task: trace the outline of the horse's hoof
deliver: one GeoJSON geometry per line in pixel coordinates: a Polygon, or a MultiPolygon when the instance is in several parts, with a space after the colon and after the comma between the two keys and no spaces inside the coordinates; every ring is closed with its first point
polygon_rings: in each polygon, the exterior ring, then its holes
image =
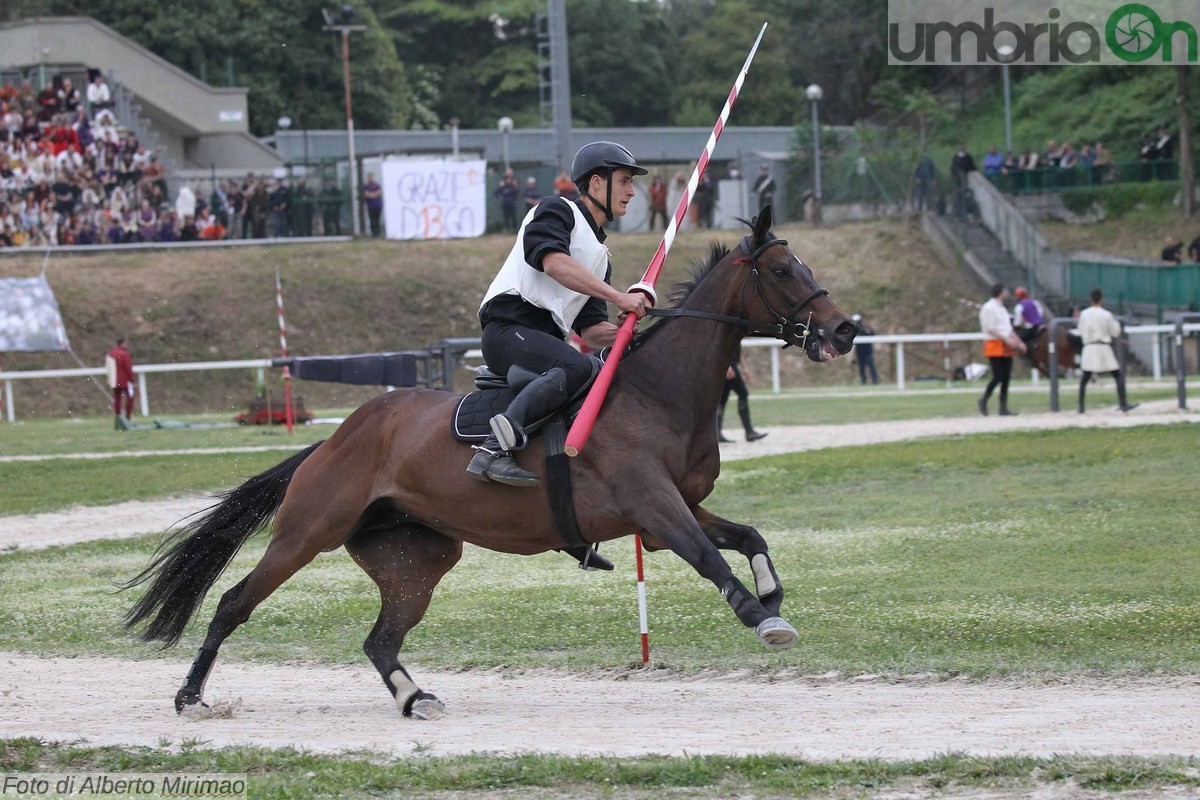
{"type": "Polygon", "coordinates": [[[771,617],[762,621],[756,628],[756,633],[767,648],[775,650],[785,649],[794,646],[799,640],[798,632],[790,624],[780,617],[771,617]]]}
{"type": "Polygon", "coordinates": [[[415,719],[424,720],[432,720],[440,718],[447,712],[444,703],[438,698],[429,694],[428,696],[415,700],[412,705],[409,716],[415,719]]]}
{"type": "Polygon", "coordinates": [[[174,703],[177,714],[194,713],[198,711],[209,709],[208,705],[204,703],[199,695],[181,690],[175,697],[174,703]]]}

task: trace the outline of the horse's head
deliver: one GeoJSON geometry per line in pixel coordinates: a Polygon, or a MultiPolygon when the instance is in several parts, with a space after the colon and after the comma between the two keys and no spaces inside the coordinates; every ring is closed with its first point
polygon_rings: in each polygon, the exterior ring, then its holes
{"type": "Polygon", "coordinates": [[[775,336],[790,345],[801,346],[811,360],[820,362],[832,360],[850,351],[859,327],[846,315],[817,283],[810,268],[788,247],[786,240],[775,237],[770,231],[772,220],[771,208],[767,205],[751,223],[752,232],[744,238],[732,254],[735,264],[748,271],[741,290],[741,314],[755,325],[754,331],[775,336]]]}

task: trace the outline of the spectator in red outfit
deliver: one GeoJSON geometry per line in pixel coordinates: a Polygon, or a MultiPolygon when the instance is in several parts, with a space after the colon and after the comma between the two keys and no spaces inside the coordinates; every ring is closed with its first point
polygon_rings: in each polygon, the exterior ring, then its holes
{"type": "Polygon", "coordinates": [[[125,346],[126,340],[124,336],[117,338],[116,345],[106,356],[106,369],[109,385],[113,392],[114,426],[116,430],[125,430],[129,428],[134,396],[136,389],[136,382],[131,355],[125,346]]]}

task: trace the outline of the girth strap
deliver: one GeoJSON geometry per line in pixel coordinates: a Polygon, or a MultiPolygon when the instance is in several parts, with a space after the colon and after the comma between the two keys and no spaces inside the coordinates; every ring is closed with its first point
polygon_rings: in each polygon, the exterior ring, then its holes
{"type": "Polygon", "coordinates": [[[580,532],[574,509],[570,463],[571,459],[565,454],[566,423],[564,414],[557,414],[542,428],[546,480],[553,522],[561,540],[569,547],[591,547],[590,543],[585,540],[580,532]]]}

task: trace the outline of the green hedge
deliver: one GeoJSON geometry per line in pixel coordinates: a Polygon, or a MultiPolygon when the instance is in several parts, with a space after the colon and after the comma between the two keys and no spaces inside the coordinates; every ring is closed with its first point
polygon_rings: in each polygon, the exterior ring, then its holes
{"type": "Polygon", "coordinates": [[[1171,204],[1179,190],[1179,181],[1151,181],[1144,183],[1124,183],[1092,188],[1062,191],[1061,195],[1064,205],[1075,214],[1086,214],[1094,204],[1099,204],[1109,218],[1117,218],[1142,205],[1154,207],[1171,204]]]}

